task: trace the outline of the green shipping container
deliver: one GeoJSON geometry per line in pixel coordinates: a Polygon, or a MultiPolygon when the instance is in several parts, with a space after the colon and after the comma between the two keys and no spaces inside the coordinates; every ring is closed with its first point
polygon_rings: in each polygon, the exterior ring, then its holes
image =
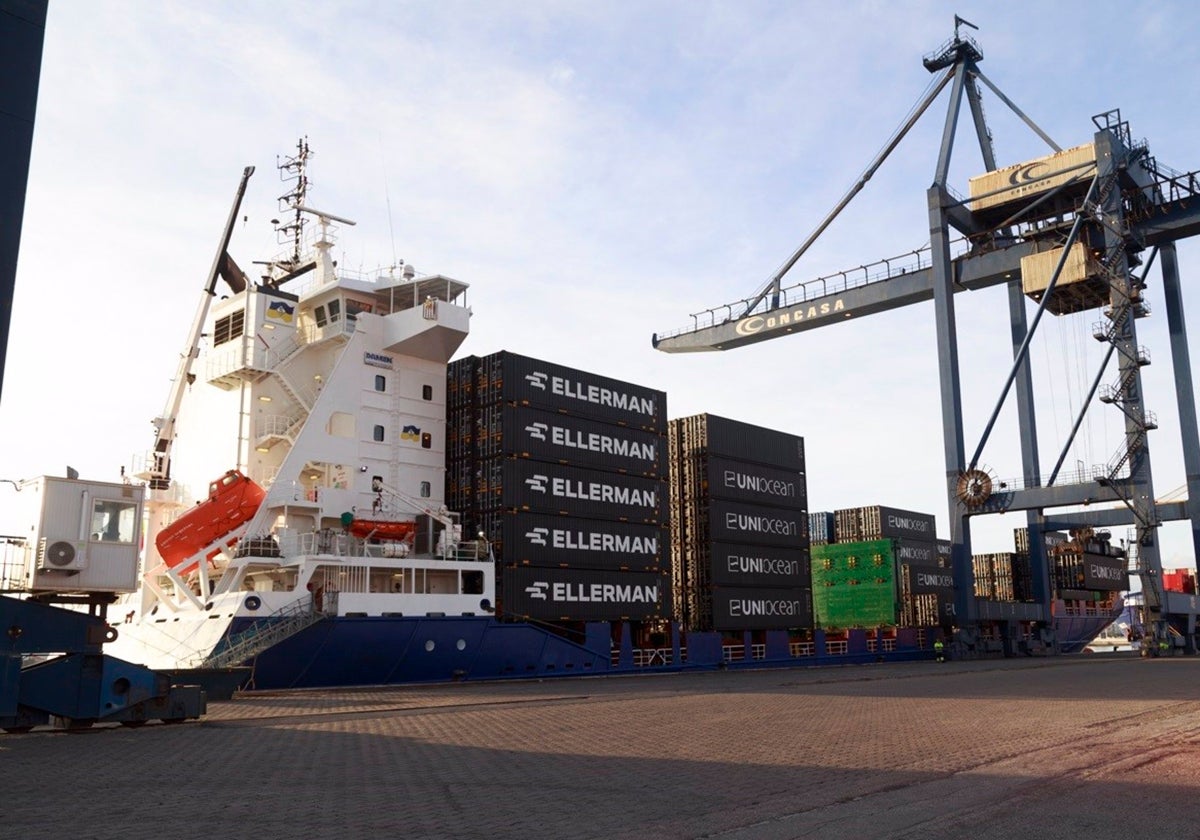
{"type": "Polygon", "coordinates": [[[893,541],[889,539],[864,542],[813,545],[811,549],[812,589],[815,626],[826,629],[841,629],[895,625],[898,617],[897,581],[893,541]]]}

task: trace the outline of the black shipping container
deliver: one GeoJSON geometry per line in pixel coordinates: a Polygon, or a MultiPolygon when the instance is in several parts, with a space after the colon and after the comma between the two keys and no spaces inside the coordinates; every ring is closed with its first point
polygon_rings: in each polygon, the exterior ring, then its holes
{"type": "Polygon", "coordinates": [[[767,507],[713,499],[709,506],[708,514],[709,536],[713,542],[749,545],[770,545],[804,549],[808,547],[808,518],[806,512],[767,507]]]}
{"type": "Polygon", "coordinates": [[[666,564],[668,556],[667,531],[656,525],[602,521],[532,513],[496,514],[502,537],[498,556],[505,564],[616,570],[657,570],[666,564]]]}
{"type": "Polygon", "coordinates": [[[935,516],[881,506],[867,506],[835,511],[838,542],[859,542],[888,538],[932,542],[936,540],[935,516]]]}
{"type": "Polygon", "coordinates": [[[712,590],[712,625],[714,630],[739,630],[813,628],[812,596],[810,589],[750,588],[720,587],[712,590]]]}
{"type": "Polygon", "coordinates": [[[835,518],[833,512],[817,512],[809,514],[810,545],[817,545],[828,544],[836,541],[835,530],[835,518]]]}
{"type": "Polygon", "coordinates": [[[781,587],[808,587],[812,584],[809,552],[804,549],[728,544],[713,544],[710,549],[711,563],[711,581],[720,586],[760,587],[764,586],[781,587]]]}
{"type": "Polygon", "coordinates": [[[806,484],[804,473],[777,469],[773,467],[709,455],[707,462],[708,495],[713,498],[801,510],[807,510],[806,484]]]}
{"type": "Polygon", "coordinates": [[[1120,591],[1128,589],[1127,560],[1122,557],[1115,557],[1088,552],[1083,554],[1083,580],[1085,590],[1120,591]]]}
{"type": "Polygon", "coordinates": [[[667,505],[667,482],[640,476],[584,469],[554,463],[515,458],[494,458],[482,464],[473,507],[477,511],[506,510],[529,510],[599,519],[657,523],[665,521],[667,505]]]}
{"type": "Polygon", "coordinates": [[[478,370],[479,360],[478,356],[468,356],[450,362],[447,368],[447,406],[451,409],[466,407],[474,405],[475,386],[478,370]]]}
{"type": "Polygon", "coordinates": [[[947,564],[951,563],[952,557],[952,543],[948,540],[937,540],[935,543],[937,553],[940,558],[944,559],[947,564]]]}
{"type": "Polygon", "coordinates": [[[670,617],[671,599],[669,577],[657,573],[559,569],[521,566],[506,567],[501,572],[503,598],[502,613],[508,617],[528,617],[541,620],[645,620],[670,617]]]}
{"type": "Polygon", "coordinates": [[[512,402],[543,407],[554,411],[652,431],[661,434],[666,431],[666,396],[664,392],[500,350],[480,360],[478,399],[479,406],[499,402],[512,402]]]}
{"type": "Polygon", "coordinates": [[[894,555],[897,562],[925,566],[937,566],[939,562],[939,554],[935,543],[901,539],[895,539],[894,544],[894,555]]]}
{"type": "Polygon", "coordinates": [[[653,477],[666,476],[666,438],[646,431],[520,406],[500,406],[499,416],[486,417],[486,437],[478,442],[479,456],[511,455],[615,472],[624,472],[653,477]]]}
{"type": "Polygon", "coordinates": [[[720,456],[742,461],[764,464],[788,471],[804,472],[805,465],[803,437],[709,414],[701,414],[674,420],[676,431],[680,436],[684,457],[703,452],[711,456],[720,456]]]}
{"type": "Polygon", "coordinates": [[[939,593],[952,593],[955,587],[953,573],[951,569],[926,566],[912,565],[907,570],[910,591],[916,594],[939,593]]]}
{"type": "Polygon", "coordinates": [[[925,627],[948,626],[956,624],[956,611],[953,593],[937,593],[915,594],[904,597],[902,605],[902,624],[911,627],[925,627]]]}
{"type": "MultiPolygon", "coordinates": [[[[1014,528],[1014,542],[1017,554],[1030,554],[1029,527],[1014,528]]],[[[1059,531],[1042,531],[1044,547],[1049,548],[1069,541],[1069,535],[1059,531]]]]}

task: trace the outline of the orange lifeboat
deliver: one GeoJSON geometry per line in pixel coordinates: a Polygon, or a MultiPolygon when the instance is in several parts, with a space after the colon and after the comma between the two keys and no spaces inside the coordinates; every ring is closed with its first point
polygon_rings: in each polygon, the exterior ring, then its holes
{"type": "MultiPolygon", "coordinates": [[[[237,470],[231,470],[210,484],[208,499],[192,508],[159,532],[155,541],[160,556],[167,566],[184,574],[196,568],[198,563],[194,562],[183,568],[179,567],[192,556],[236,530],[254,516],[265,497],[264,489],[237,470]]],[[[211,560],[218,552],[214,550],[206,556],[211,560]]]]}
{"type": "Polygon", "coordinates": [[[406,540],[415,533],[416,523],[412,521],[394,521],[354,519],[348,527],[349,533],[355,537],[363,539],[370,538],[385,540],[406,540]]]}

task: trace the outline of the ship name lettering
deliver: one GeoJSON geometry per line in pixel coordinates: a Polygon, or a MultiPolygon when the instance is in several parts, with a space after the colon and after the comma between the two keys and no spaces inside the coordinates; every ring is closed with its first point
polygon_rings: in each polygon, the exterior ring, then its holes
{"type": "Polygon", "coordinates": [[[752,475],[735,470],[726,469],[724,473],[724,479],[725,487],[746,490],[774,496],[795,498],[796,494],[795,483],[782,480],[752,475]]]}
{"type": "Polygon", "coordinates": [[[926,572],[918,572],[917,577],[917,581],[918,585],[931,587],[944,588],[953,588],[953,579],[952,575],[944,574],[938,574],[926,572]]]}
{"type": "Polygon", "coordinates": [[[727,570],[732,573],[750,573],[767,574],[783,576],[791,576],[800,574],[800,565],[798,561],[778,558],[727,555],[727,570]]]}
{"type": "Polygon", "coordinates": [[[551,376],[551,389],[552,393],[599,405],[653,417],[655,416],[655,405],[652,399],[616,391],[597,385],[586,385],[560,376],[551,376]]]}
{"type": "Polygon", "coordinates": [[[555,478],[552,483],[552,491],[554,495],[563,498],[577,499],[629,506],[638,506],[650,508],[657,507],[657,491],[615,486],[601,483],[555,478]]]}
{"type": "Polygon", "coordinates": [[[552,585],[552,599],[559,602],[604,603],[659,603],[659,585],[607,584],[577,584],[557,582],[552,585]]]}
{"type": "Polygon", "coordinates": [[[643,443],[623,438],[616,438],[597,433],[587,433],[555,426],[552,431],[552,443],[569,448],[579,449],[652,462],[656,460],[656,448],[654,444],[643,443]]]}
{"type": "Polygon", "coordinates": [[[648,555],[656,555],[658,551],[658,537],[644,537],[597,532],[573,531],[554,529],[552,536],[552,544],[554,548],[559,549],[613,553],[648,555]]]}
{"type": "Polygon", "coordinates": [[[1114,581],[1120,581],[1122,578],[1122,574],[1119,568],[1094,564],[1089,564],[1092,576],[1096,579],[1114,581]]]}
{"type": "Polygon", "coordinates": [[[889,525],[899,530],[912,531],[927,533],[930,529],[930,523],[927,519],[897,516],[889,514],[887,518],[889,525]]]}
{"type": "Polygon", "coordinates": [[[806,612],[801,601],[781,599],[776,600],[762,599],[730,599],[730,616],[735,617],[766,616],[771,617],[788,617],[803,616],[806,612]]]}
{"type": "Polygon", "coordinates": [[[752,531],[783,536],[798,536],[798,527],[796,522],[776,517],[761,515],[740,514],[733,512],[726,512],[726,526],[728,530],[752,531]]]}

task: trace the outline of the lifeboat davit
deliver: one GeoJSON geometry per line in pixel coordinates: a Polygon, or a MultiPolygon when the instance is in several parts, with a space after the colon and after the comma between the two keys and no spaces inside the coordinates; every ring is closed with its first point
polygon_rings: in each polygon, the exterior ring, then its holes
{"type": "Polygon", "coordinates": [[[348,527],[350,534],[361,539],[370,538],[384,540],[406,540],[416,532],[416,522],[409,521],[363,520],[355,518],[348,527]]]}
{"type": "MultiPolygon", "coordinates": [[[[188,559],[235,531],[254,516],[266,496],[263,488],[237,470],[230,470],[209,485],[208,499],[189,510],[159,532],[155,541],[160,557],[167,566],[181,573],[186,573],[198,567],[198,561],[182,566],[188,559]]],[[[206,557],[211,560],[219,552],[214,548],[206,557]]],[[[231,546],[237,539],[233,538],[226,543],[231,546]]]]}

